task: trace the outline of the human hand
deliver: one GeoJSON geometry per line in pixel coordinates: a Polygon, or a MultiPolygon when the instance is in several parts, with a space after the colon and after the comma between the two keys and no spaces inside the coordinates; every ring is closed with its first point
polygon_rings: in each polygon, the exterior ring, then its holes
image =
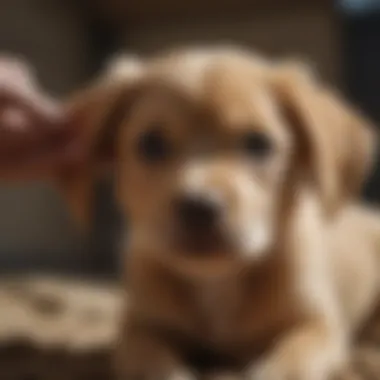
{"type": "Polygon", "coordinates": [[[56,173],[66,167],[75,166],[80,160],[80,150],[77,143],[75,126],[71,125],[71,121],[65,111],[62,104],[46,94],[40,87],[32,69],[28,64],[12,57],[0,55],[0,179],[18,180],[43,179],[54,177],[56,173]]]}

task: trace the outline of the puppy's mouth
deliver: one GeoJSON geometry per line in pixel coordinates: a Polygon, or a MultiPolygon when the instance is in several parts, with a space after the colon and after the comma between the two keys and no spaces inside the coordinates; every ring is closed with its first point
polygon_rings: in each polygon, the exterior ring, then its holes
{"type": "Polygon", "coordinates": [[[202,229],[200,228],[188,230],[190,229],[183,230],[182,228],[176,228],[175,237],[175,243],[180,252],[194,256],[203,257],[226,255],[229,250],[229,245],[220,228],[202,229]]]}

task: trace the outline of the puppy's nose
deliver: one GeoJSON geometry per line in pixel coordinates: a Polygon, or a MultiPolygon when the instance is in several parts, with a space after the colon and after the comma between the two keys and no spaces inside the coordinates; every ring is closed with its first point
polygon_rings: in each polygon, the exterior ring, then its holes
{"type": "Polygon", "coordinates": [[[215,225],[218,219],[220,212],[220,207],[217,203],[210,199],[193,196],[185,196],[178,198],[175,202],[175,207],[178,218],[183,227],[186,228],[198,230],[209,229],[215,225]]]}

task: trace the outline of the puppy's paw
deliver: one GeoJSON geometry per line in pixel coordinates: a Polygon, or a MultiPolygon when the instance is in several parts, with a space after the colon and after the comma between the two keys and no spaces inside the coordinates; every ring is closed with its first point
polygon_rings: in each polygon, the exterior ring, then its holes
{"type": "Polygon", "coordinates": [[[330,324],[323,320],[316,319],[308,323],[302,324],[297,328],[277,342],[277,344],[264,360],[255,365],[250,369],[249,376],[249,380],[328,380],[343,368],[347,361],[348,346],[345,337],[337,331],[333,331],[330,327],[330,324]]]}
{"type": "Polygon", "coordinates": [[[305,365],[299,365],[295,363],[292,364],[282,359],[278,358],[272,358],[271,360],[267,360],[251,369],[248,373],[247,380],[317,380],[321,380],[323,379],[311,377],[310,374],[311,370],[307,369],[305,365]]]}
{"type": "Polygon", "coordinates": [[[332,373],[330,373],[328,364],[320,355],[310,355],[307,353],[278,350],[267,358],[250,368],[248,372],[248,379],[251,380],[327,380],[332,373]]]}

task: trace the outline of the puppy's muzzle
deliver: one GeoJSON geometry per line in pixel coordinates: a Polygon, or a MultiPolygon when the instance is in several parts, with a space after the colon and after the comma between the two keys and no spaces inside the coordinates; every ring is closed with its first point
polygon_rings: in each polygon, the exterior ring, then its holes
{"type": "Polygon", "coordinates": [[[184,195],[177,198],[174,202],[175,213],[179,226],[182,230],[187,231],[192,234],[202,234],[210,232],[216,228],[221,215],[221,205],[211,199],[197,195],[184,195]]]}

